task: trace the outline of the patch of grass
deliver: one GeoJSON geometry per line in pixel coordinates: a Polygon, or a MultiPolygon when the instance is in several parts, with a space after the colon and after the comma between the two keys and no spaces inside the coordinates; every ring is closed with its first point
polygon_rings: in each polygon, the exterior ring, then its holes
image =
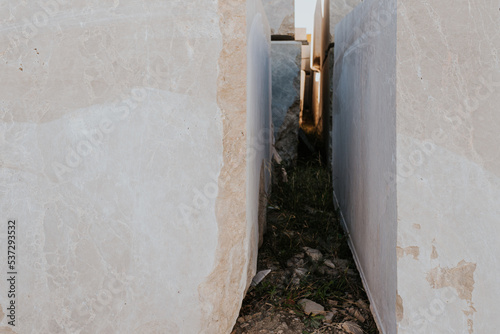
{"type": "Polygon", "coordinates": [[[324,252],[340,256],[350,256],[350,251],[347,245],[346,239],[338,221],[338,214],[334,206],[332,182],[330,171],[318,159],[305,163],[301,163],[293,169],[288,169],[288,182],[283,182],[273,185],[273,191],[269,201],[268,226],[268,232],[265,237],[265,244],[260,252],[274,254],[281,265],[286,267],[286,261],[306,247],[317,248],[324,252]]]}

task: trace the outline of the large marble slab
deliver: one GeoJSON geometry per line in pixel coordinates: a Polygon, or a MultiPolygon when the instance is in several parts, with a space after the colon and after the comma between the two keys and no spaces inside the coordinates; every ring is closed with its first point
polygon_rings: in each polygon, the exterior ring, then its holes
{"type": "MultiPolygon", "coordinates": [[[[255,1],[126,1],[102,2],[77,0],[34,2],[4,1],[0,6],[0,71],[3,85],[0,89],[0,205],[4,227],[9,219],[17,222],[16,327],[8,326],[9,317],[1,317],[0,332],[25,333],[229,333],[237,317],[243,296],[254,273],[259,233],[258,220],[259,195],[263,187],[262,166],[268,160],[270,139],[257,142],[257,129],[269,134],[270,118],[270,38],[263,8],[255,1]],[[269,102],[252,105],[252,99],[269,102]],[[247,31],[247,21],[254,29],[247,31]]],[[[6,313],[11,300],[7,295],[7,280],[0,281],[0,308],[6,313]]],[[[0,228],[0,263],[7,264],[7,230],[0,228]]]]}
{"type": "Polygon", "coordinates": [[[381,331],[387,333],[494,333],[500,324],[495,312],[500,288],[495,282],[500,274],[500,264],[498,260],[500,228],[498,222],[500,203],[500,140],[498,108],[500,104],[500,68],[496,54],[500,46],[497,3],[484,3],[471,6],[465,2],[443,1],[431,3],[400,0],[372,1],[366,0],[337,25],[335,38],[333,160],[335,191],[351,240],[381,331]]]}
{"type": "Polygon", "coordinates": [[[272,50],[271,54],[272,64],[272,114],[274,130],[275,144],[277,151],[286,164],[293,164],[297,158],[300,109],[301,59],[302,61],[302,43],[293,41],[273,41],[271,46],[272,50]]]}

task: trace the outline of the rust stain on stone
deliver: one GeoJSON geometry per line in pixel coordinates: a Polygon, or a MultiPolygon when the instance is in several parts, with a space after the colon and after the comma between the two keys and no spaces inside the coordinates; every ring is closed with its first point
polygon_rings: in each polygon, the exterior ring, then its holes
{"type": "Polygon", "coordinates": [[[398,260],[405,256],[409,256],[409,255],[413,256],[414,259],[417,260],[419,259],[420,252],[419,247],[415,246],[412,246],[404,248],[398,247],[397,248],[397,256],[398,260]]]}
{"type": "Polygon", "coordinates": [[[436,247],[433,244],[432,248],[431,259],[437,259],[438,257],[438,255],[436,247]]]}
{"type": "Polygon", "coordinates": [[[439,289],[447,287],[455,288],[459,298],[466,301],[468,305],[468,309],[463,311],[468,318],[467,322],[469,334],[474,332],[473,325],[473,316],[476,311],[473,305],[472,298],[475,283],[474,278],[474,273],[476,269],[476,263],[470,263],[463,260],[454,268],[445,268],[437,267],[432,269],[427,275],[427,280],[434,289],[439,289]]]}
{"type": "Polygon", "coordinates": [[[460,299],[471,301],[474,287],[474,274],[476,267],[476,263],[468,263],[462,260],[455,268],[445,268],[437,267],[433,269],[428,273],[427,278],[428,281],[434,289],[438,289],[448,287],[454,288],[457,292],[460,299]]]}
{"type": "Polygon", "coordinates": [[[396,310],[397,322],[401,322],[403,320],[404,316],[404,310],[403,301],[402,297],[398,294],[397,295],[396,306],[396,310]]]}
{"type": "MultiPolygon", "coordinates": [[[[217,251],[214,270],[204,283],[200,285],[198,290],[202,307],[202,323],[207,325],[203,333],[221,333],[230,332],[237,317],[244,295],[242,278],[253,276],[253,272],[244,273],[247,264],[246,255],[244,251],[246,235],[241,232],[246,230],[246,186],[245,182],[246,158],[246,31],[246,1],[240,0],[225,1],[218,1],[219,24],[223,44],[218,63],[217,94],[217,101],[222,113],[223,127],[223,165],[219,178],[219,192],[216,205],[216,213],[219,233],[217,251]]],[[[250,268],[254,263],[248,263],[250,268]]],[[[249,280],[245,287],[249,286],[249,280]]]]}

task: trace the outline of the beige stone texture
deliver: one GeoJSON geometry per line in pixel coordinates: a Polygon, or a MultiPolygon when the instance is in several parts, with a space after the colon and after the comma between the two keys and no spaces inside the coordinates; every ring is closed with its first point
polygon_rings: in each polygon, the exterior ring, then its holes
{"type": "Polygon", "coordinates": [[[400,333],[490,333],[498,331],[500,321],[493,310],[498,309],[500,263],[496,254],[500,254],[500,244],[497,239],[500,235],[500,153],[500,67],[497,54],[500,47],[499,3],[477,1],[472,3],[447,0],[429,3],[399,0],[398,4],[397,91],[398,167],[397,182],[398,204],[398,247],[419,246],[421,255],[418,260],[407,257],[398,260],[398,289],[405,306],[405,315],[398,325],[400,333]],[[418,223],[422,228],[417,231],[412,227],[418,223]]]}

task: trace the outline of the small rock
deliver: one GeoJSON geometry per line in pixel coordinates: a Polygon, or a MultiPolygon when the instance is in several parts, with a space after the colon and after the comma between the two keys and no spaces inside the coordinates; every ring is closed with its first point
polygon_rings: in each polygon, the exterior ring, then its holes
{"type": "Polygon", "coordinates": [[[341,259],[335,259],[334,262],[337,267],[344,268],[349,267],[349,262],[350,264],[349,260],[341,259]]]}
{"type": "Polygon", "coordinates": [[[322,254],[319,250],[306,247],[302,248],[304,249],[306,253],[313,261],[317,262],[321,260],[322,258],[322,254]]]}
{"type": "Polygon", "coordinates": [[[326,274],[325,273],[328,268],[324,266],[320,266],[322,267],[317,268],[317,272],[322,275],[326,274]]]}
{"type": "Polygon", "coordinates": [[[327,313],[326,313],[324,321],[327,323],[332,323],[333,317],[334,317],[334,313],[333,312],[329,312],[327,313]]]}
{"type": "Polygon", "coordinates": [[[300,267],[304,266],[305,262],[304,261],[304,253],[300,253],[295,255],[287,261],[287,267],[300,267]]]}
{"type": "Polygon", "coordinates": [[[354,313],[354,317],[359,321],[362,323],[364,323],[366,319],[363,316],[357,309],[354,313]]]}
{"type": "Polygon", "coordinates": [[[333,269],[326,267],[325,266],[326,270],[326,273],[330,276],[337,276],[339,275],[339,271],[337,269],[333,269]]]}
{"type": "Polygon", "coordinates": [[[294,273],[299,277],[304,277],[307,273],[308,272],[307,269],[303,268],[296,268],[295,270],[294,268],[294,273]]]}
{"type": "Polygon", "coordinates": [[[336,268],[334,263],[330,260],[325,260],[324,263],[326,266],[332,269],[335,269],[336,268]]]}
{"type": "Polygon", "coordinates": [[[360,299],[360,301],[359,299],[356,303],[356,305],[359,307],[363,309],[367,310],[369,309],[368,305],[364,301],[360,299]]]}
{"type": "Polygon", "coordinates": [[[332,300],[328,300],[328,304],[331,306],[336,306],[338,305],[338,301],[332,300]]]}
{"type": "Polygon", "coordinates": [[[364,334],[363,330],[356,324],[353,322],[347,321],[349,322],[344,322],[342,325],[342,327],[347,333],[352,334],[364,334]]]}
{"type": "Polygon", "coordinates": [[[323,314],[324,312],[324,307],[310,300],[306,299],[301,299],[298,303],[303,309],[305,314],[310,315],[310,314],[314,315],[323,314]]]}
{"type": "Polygon", "coordinates": [[[252,280],[252,285],[255,286],[256,286],[272,271],[268,269],[269,270],[264,270],[259,272],[254,276],[252,280]]]}
{"type": "Polygon", "coordinates": [[[244,323],[245,321],[246,320],[242,317],[239,317],[238,320],[239,323],[244,323]]]}

